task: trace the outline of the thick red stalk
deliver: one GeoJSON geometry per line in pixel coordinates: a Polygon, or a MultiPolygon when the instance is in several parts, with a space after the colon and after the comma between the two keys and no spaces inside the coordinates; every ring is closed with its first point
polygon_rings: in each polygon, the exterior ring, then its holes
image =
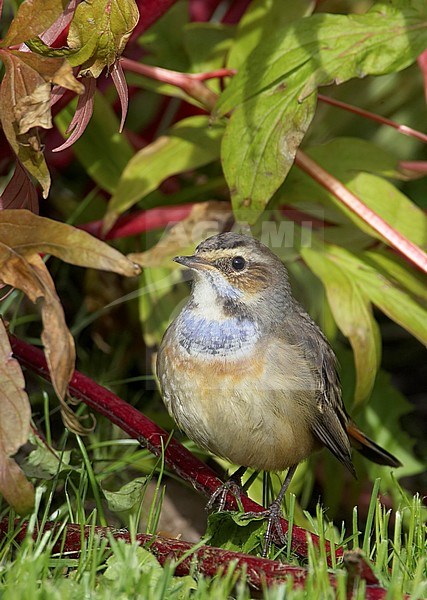
{"type": "Polygon", "coordinates": [[[323,187],[331,193],[348,208],[384,238],[394,248],[402,255],[423,271],[427,272],[427,254],[420,248],[392,227],[377,214],[367,206],[337,179],[329,173],[302,151],[298,149],[295,160],[295,164],[323,187]]]}
{"type": "MultiPolygon", "coordinates": [[[[246,569],[248,583],[253,588],[261,591],[263,584],[270,585],[282,583],[292,575],[295,587],[303,587],[308,574],[306,569],[299,567],[283,564],[277,561],[260,558],[245,554],[221,549],[216,547],[202,546],[192,552],[194,544],[184,541],[144,534],[138,534],[134,537],[140,544],[149,548],[162,565],[171,560],[182,561],[176,566],[175,575],[184,576],[190,574],[195,558],[196,572],[211,577],[217,574],[219,569],[227,569],[232,561],[236,563],[236,572],[242,572],[246,569]]],[[[105,539],[112,535],[117,540],[121,539],[129,543],[132,539],[128,532],[106,527],[99,527],[81,526],[77,524],[67,524],[63,533],[53,548],[53,552],[63,552],[70,556],[80,553],[82,544],[82,529],[85,540],[93,534],[105,539]]],[[[14,539],[21,543],[25,537],[28,525],[24,523],[14,539]]],[[[7,534],[9,523],[7,518],[0,522],[0,533],[7,534]]],[[[54,523],[48,522],[44,525],[44,531],[57,529],[54,523]]],[[[331,585],[335,586],[335,578],[330,575],[331,585]]],[[[37,536],[36,530],[33,535],[37,536]]]]}
{"type": "MultiPolygon", "coordinates": [[[[167,466],[183,479],[191,483],[195,488],[209,498],[222,484],[215,472],[192,454],[164,430],[136,409],[111,392],[78,371],[74,371],[69,387],[70,394],[107,418],[157,456],[164,454],[164,459],[167,466]]],[[[12,350],[19,363],[49,381],[51,380],[44,352],[14,336],[10,336],[12,350]]],[[[308,552],[307,535],[311,537],[314,545],[319,546],[319,538],[314,534],[294,525],[292,532],[291,548],[300,555],[306,557],[308,552]]],[[[259,512],[265,509],[246,496],[242,496],[241,501],[245,512],[259,512]]],[[[236,509],[236,498],[230,492],[226,498],[226,509],[236,509]]],[[[288,532],[288,521],[281,519],[281,525],[284,535],[288,532]]],[[[342,549],[337,549],[336,558],[343,557],[342,549]]],[[[332,552],[329,543],[325,543],[327,553],[332,552]]]]}
{"type": "Polygon", "coordinates": [[[208,110],[212,110],[217,100],[217,95],[204,84],[203,80],[219,76],[232,75],[234,71],[223,69],[214,72],[214,75],[210,74],[188,74],[148,65],[127,58],[121,57],[121,64],[124,69],[155,80],[175,86],[183,90],[189,96],[197,101],[208,110]]]}
{"type": "Polygon", "coordinates": [[[190,214],[193,204],[184,204],[175,206],[169,206],[137,211],[133,213],[119,217],[112,228],[104,235],[103,230],[103,220],[89,222],[78,226],[80,228],[100,239],[113,239],[129,237],[135,235],[158,228],[162,228],[184,219],[190,214]]]}
{"type": "MultiPolygon", "coordinates": [[[[201,546],[194,550],[194,545],[185,541],[144,534],[137,534],[134,539],[142,545],[146,545],[162,565],[173,560],[177,562],[175,575],[184,576],[194,572],[210,577],[217,575],[220,568],[225,572],[232,562],[236,573],[245,573],[249,586],[256,590],[262,590],[264,585],[270,586],[280,584],[292,577],[294,587],[303,588],[308,577],[307,569],[245,554],[208,546],[201,546]]],[[[53,548],[53,552],[66,553],[70,557],[81,552],[82,534],[86,540],[94,534],[100,538],[108,539],[112,537],[117,540],[121,539],[130,544],[132,537],[128,532],[105,527],[82,526],[77,524],[67,524],[53,548]]],[[[357,571],[357,575],[367,581],[365,598],[369,600],[379,600],[387,596],[386,590],[377,585],[377,579],[361,557],[352,556],[349,585],[352,581],[352,572],[357,571]]],[[[24,522],[14,537],[14,542],[22,542],[27,534],[28,522],[24,522]]],[[[0,533],[4,536],[8,534],[10,522],[5,518],[0,524],[0,533]]],[[[44,526],[44,531],[53,530],[55,536],[57,526],[52,522],[47,522],[44,526]]],[[[330,585],[335,588],[337,583],[334,575],[329,574],[330,585]]],[[[34,539],[38,534],[37,529],[33,534],[34,539]]],[[[350,594],[352,585],[348,586],[350,594]]]]}

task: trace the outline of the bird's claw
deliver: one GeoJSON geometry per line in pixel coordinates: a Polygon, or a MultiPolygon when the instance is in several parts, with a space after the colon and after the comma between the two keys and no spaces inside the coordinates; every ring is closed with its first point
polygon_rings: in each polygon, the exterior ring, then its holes
{"type": "Polygon", "coordinates": [[[254,518],[259,519],[268,519],[267,528],[264,537],[264,542],[262,554],[262,557],[265,558],[271,545],[274,529],[283,547],[287,542],[286,535],[284,534],[281,522],[282,512],[280,502],[274,501],[269,507],[263,511],[255,512],[246,512],[241,517],[242,520],[250,519],[254,518]]]}
{"type": "Polygon", "coordinates": [[[218,508],[218,513],[224,510],[228,493],[230,493],[233,495],[237,502],[239,502],[243,492],[240,485],[234,480],[231,478],[225,482],[214,491],[209,500],[206,506],[207,511],[213,510],[212,509],[219,497],[218,508]]]}

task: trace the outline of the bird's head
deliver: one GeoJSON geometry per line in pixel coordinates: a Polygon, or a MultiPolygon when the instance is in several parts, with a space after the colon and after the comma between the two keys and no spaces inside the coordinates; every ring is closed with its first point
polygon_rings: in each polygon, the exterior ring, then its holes
{"type": "Polygon", "coordinates": [[[194,255],[174,257],[175,261],[192,270],[194,274],[192,301],[199,309],[214,310],[219,303],[227,312],[242,310],[246,312],[273,310],[276,304],[284,307],[286,300],[291,301],[291,293],[286,269],[278,257],[256,239],[236,233],[228,232],[210,237],[197,246],[194,255]]]}

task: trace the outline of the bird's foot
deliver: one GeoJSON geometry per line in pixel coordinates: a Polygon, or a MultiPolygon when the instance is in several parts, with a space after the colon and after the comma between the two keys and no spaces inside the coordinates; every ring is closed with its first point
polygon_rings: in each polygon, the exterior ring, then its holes
{"type": "Polygon", "coordinates": [[[232,494],[239,505],[240,499],[245,488],[242,488],[242,484],[241,479],[246,470],[246,467],[240,466],[229,478],[229,479],[220,486],[215,491],[211,496],[206,506],[206,510],[211,510],[219,497],[218,510],[220,512],[224,510],[228,493],[232,494]]]}
{"type": "Polygon", "coordinates": [[[241,482],[236,480],[232,475],[227,481],[217,488],[211,496],[206,506],[206,510],[210,512],[216,503],[218,506],[218,513],[224,510],[228,493],[232,494],[238,503],[239,503],[243,491],[241,487],[241,482]]]}
{"type": "Polygon", "coordinates": [[[242,520],[251,519],[268,519],[267,528],[264,537],[264,543],[262,553],[262,557],[265,558],[271,545],[274,531],[275,531],[282,545],[286,544],[287,540],[282,528],[281,521],[282,515],[281,502],[280,500],[276,500],[271,503],[269,507],[263,511],[255,512],[246,512],[241,516],[242,520]]]}

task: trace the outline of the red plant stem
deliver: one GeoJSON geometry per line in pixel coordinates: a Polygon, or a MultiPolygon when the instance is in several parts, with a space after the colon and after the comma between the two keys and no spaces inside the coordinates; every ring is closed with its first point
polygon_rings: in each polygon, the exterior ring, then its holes
{"type": "Polygon", "coordinates": [[[235,75],[238,72],[234,69],[222,68],[212,71],[197,73],[188,73],[176,71],[155,66],[148,65],[122,56],[121,63],[123,67],[130,71],[150,78],[161,82],[180,87],[191,81],[205,81],[216,78],[230,77],[235,75]]]}
{"type": "MultiPolygon", "coordinates": [[[[295,587],[303,587],[308,575],[307,570],[300,567],[283,564],[277,561],[260,558],[245,554],[204,545],[193,551],[194,544],[184,541],[145,534],[136,534],[135,540],[150,550],[156,557],[162,565],[172,560],[181,562],[176,566],[175,575],[184,576],[190,573],[194,564],[198,573],[211,577],[217,574],[219,569],[227,569],[232,561],[236,563],[236,570],[241,573],[246,569],[248,584],[253,588],[260,590],[264,583],[270,586],[274,584],[282,583],[292,575],[295,587]]],[[[107,527],[101,527],[81,526],[77,524],[67,524],[62,535],[53,547],[53,552],[65,552],[68,556],[81,553],[82,533],[85,539],[94,534],[102,538],[114,537],[130,543],[132,539],[128,532],[107,527]]],[[[24,523],[14,539],[19,542],[23,541],[26,535],[28,524],[24,523]]],[[[4,519],[0,524],[0,531],[4,536],[8,531],[8,519],[4,519]]],[[[47,522],[44,526],[44,530],[54,530],[58,527],[52,522],[47,522]]],[[[331,584],[335,587],[335,578],[330,575],[331,584]]],[[[33,537],[37,536],[38,532],[34,531],[33,537]]]]}
{"type": "MultiPolygon", "coordinates": [[[[69,387],[70,394],[109,419],[156,456],[164,456],[165,464],[183,479],[191,483],[195,488],[209,498],[222,484],[216,473],[191,453],[165,431],[132,406],[78,371],[74,371],[69,387]]],[[[51,380],[44,352],[12,335],[10,341],[13,353],[22,365],[47,380],[51,380]]],[[[294,525],[292,531],[291,548],[300,555],[306,557],[308,552],[307,535],[311,537],[314,545],[319,546],[319,538],[314,534],[294,525]]],[[[264,508],[242,494],[241,501],[245,512],[261,512],[264,508]]],[[[227,509],[236,509],[236,498],[228,492],[225,505],[227,509]]],[[[281,525],[284,535],[288,532],[288,521],[281,519],[281,525]]],[[[336,549],[336,557],[340,558],[343,554],[342,549],[336,549]]],[[[326,551],[329,555],[331,551],[329,543],[325,542],[326,551]]]]}
{"type": "Polygon", "coordinates": [[[420,54],[417,60],[418,64],[419,67],[424,79],[424,85],[425,99],[427,103],[427,49],[421,54],[420,54]]]}
{"type": "MultiPolygon", "coordinates": [[[[78,225],[77,227],[100,239],[106,240],[124,238],[139,234],[159,228],[162,228],[187,218],[191,211],[195,203],[187,203],[187,204],[167,206],[145,210],[141,210],[119,217],[112,228],[105,235],[103,231],[103,220],[98,220],[78,225]]],[[[319,229],[330,224],[312,216],[291,206],[282,205],[280,211],[289,219],[300,225],[308,221],[313,228],[319,229]]],[[[229,207],[230,203],[224,203],[225,206],[229,207]]]]}
{"type": "MultiPolygon", "coordinates": [[[[232,562],[236,573],[245,573],[248,585],[253,589],[261,591],[264,585],[271,586],[283,583],[292,577],[294,588],[304,588],[308,575],[307,569],[241,553],[203,545],[193,550],[194,545],[185,541],[144,534],[136,534],[135,540],[148,548],[162,565],[172,560],[178,563],[175,568],[175,576],[185,576],[194,572],[210,577],[217,575],[220,568],[225,573],[232,562]]],[[[81,553],[82,535],[86,539],[95,534],[98,538],[123,540],[130,544],[133,538],[128,532],[107,527],[82,526],[78,524],[67,524],[53,547],[52,552],[64,552],[70,557],[81,553]]],[[[386,597],[386,590],[377,585],[378,581],[372,572],[364,570],[365,561],[359,556],[352,557],[352,570],[357,571],[357,575],[367,581],[365,598],[369,600],[379,600],[386,597]]],[[[28,522],[24,522],[17,533],[14,532],[14,541],[21,543],[27,535],[28,522]]],[[[0,521],[0,533],[4,536],[8,535],[10,524],[8,518],[0,521]]],[[[59,528],[54,522],[46,522],[42,531],[51,530],[54,536],[59,528]]],[[[329,574],[329,580],[332,587],[336,587],[335,575],[329,574]]],[[[39,532],[35,530],[32,536],[35,540],[39,532]]]]}
{"type": "Polygon", "coordinates": [[[399,169],[404,171],[408,171],[414,174],[419,174],[421,178],[421,176],[427,173],[427,161],[399,161],[399,169]]]}
{"type": "Polygon", "coordinates": [[[207,110],[212,110],[217,100],[217,95],[202,82],[209,78],[236,74],[235,71],[224,69],[218,70],[211,73],[195,74],[188,74],[148,65],[127,58],[121,57],[121,64],[124,69],[155,80],[175,86],[183,90],[186,94],[194,99],[201,104],[207,110]]]}
{"type": "Polygon", "coordinates": [[[350,104],[337,100],[321,94],[318,94],[318,99],[323,102],[359,115],[374,121],[391,127],[403,134],[414,137],[426,143],[427,143],[427,135],[408,126],[399,124],[391,120],[371,112],[350,104]]]}
{"type": "Polygon", "coordinates": [[[367,206],[338,180],[324,169],[317,163],[300,150],[298,149],[295,160],[295,164],[323,187],[335,196],[341,202],[384,238],[392,246],[411,262],[423,271],[427,272],[427,254],[417,246],[393,228],[377,214],[367,206]]]}
{"type": "Polygon", "coordinates": [[[105,234],[103,231],[103,220],[94,221],[79,225],[78,227],[100,239],[113,239],[129,237],[135,235],[158,228],[162,228],[184,219],[190,214],[193,204],[188,203],[175,206],[168,206],[139,211],[119,217],[112,228],[105,234]]]}

